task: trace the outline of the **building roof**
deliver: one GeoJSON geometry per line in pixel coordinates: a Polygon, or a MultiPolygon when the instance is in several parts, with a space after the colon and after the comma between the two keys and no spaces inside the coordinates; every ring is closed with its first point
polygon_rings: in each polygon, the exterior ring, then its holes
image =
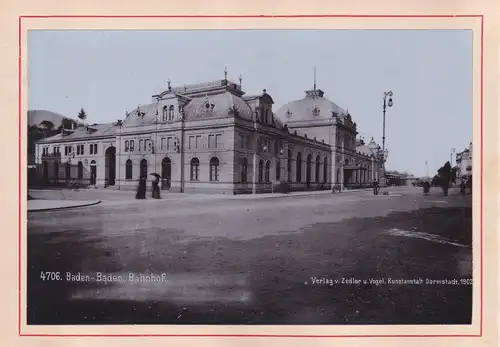
{"type": "Polygon", "coordinates": [[[38,143],[45,143],[85,139],[90,139],[94,138],[110,136],[114,136],[116,130],[118,126],[114,123],[105,123],[101,124],[93,124],[88,126],[88,128],[85,126],[81,126],[73,130],[67,130],[63,136],[62,132],[51,137],[40,140],[38,143]]]}
{"type": "Polygon", "coordinates": [[[305,91],[306,95],[303,99],[295,100],[287,103],[280,107],[276,113],[276,116],[284,122],[305,121],[316,120],[319,118],[324,118],[322,119],[330,118],[335,114],[339,116],[347,114],[346,111],[333,102],[324,97],[323,91],[319,89],[315,89],[311,90],[305,91]]]}

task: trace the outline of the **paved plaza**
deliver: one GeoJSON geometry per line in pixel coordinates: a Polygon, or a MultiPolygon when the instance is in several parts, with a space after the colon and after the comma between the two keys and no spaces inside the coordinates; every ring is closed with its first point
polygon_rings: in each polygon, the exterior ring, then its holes
{"type": "Polygon", "coordinates": [[[54,198],[59,193],[64,200],[103,201],[98,205],[71,209],[28,213],[28,324],[116,324],[120,323],[205,324],[470,324],[472,307],[471,264],[472,203],[470,195],[463,196],[453,189],[448,198],[435,188],[429,196],[423,196],[421,189],[410,187],[387,188],[393,194],[374,196],[365,190],[342,193],[250,196],[163,194],[162,199],[134,200],[132,192],[79,191],[32,192],[35,198],[54,198]],[[59,278],[49,272],[59,272],[59,278]]]}

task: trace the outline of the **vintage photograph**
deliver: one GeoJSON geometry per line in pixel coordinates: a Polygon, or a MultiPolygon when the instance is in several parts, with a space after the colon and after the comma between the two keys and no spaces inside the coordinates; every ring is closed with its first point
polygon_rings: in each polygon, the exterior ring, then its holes
{"type": "Polygon", "coordinates": [[[27,212],[26,317],[28,325],[164,324],[189,325],[471,325],[472,305],[473,39],[472,30],[46,30],[29,30],[27,40],[27,153],[27,212]]]}

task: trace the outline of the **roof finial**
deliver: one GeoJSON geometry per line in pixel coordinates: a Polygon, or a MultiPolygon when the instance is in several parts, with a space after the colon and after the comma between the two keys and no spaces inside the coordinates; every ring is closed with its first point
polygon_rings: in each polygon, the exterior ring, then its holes
{"type": "Polygon", "coordinates": [[[314,67],[314,84],[313,89],[316,90],[316,67],[314,67]]]}
{"type": "Polygon", "coordinates": [[[240,88],[242,84],[242,78],[243,80],[241,73],[239,76],[240,88]]]}
{"type": "Polygon", "coordinates": [[[225,66],[224,73],[225,77],[225,81],[227,81],[227,74],[228,70],[227,72],[227,66],[225,66]]]}
{"type": "Polygon", "coordinates": [[[167,81],[168,86],[168,90],[171,90],[171,81],[169,77],[167,81]]]}

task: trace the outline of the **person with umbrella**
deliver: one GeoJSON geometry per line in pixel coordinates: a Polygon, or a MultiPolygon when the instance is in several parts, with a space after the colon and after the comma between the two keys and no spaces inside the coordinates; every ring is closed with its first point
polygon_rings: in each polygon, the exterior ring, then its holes
{"type": "Polygon", "coordinates": [[[160,199],[160,189],[159,187],[160,175],[156,173],[149,174],[156,178],[152,181],[152,198],[156,199],[160,199]]]}

